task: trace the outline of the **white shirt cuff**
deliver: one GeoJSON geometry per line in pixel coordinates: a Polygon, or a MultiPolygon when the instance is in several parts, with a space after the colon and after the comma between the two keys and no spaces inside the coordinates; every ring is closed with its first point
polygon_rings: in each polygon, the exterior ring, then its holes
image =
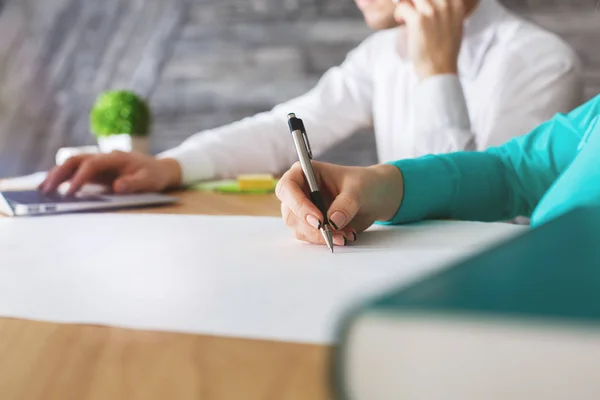
{"type": "Polygon", "coordinates": [[[215,169],[213,164],[206,154],[199,154],[198,150],[193,148],[186,148],[185,144],[159,154],[156,158],[163,159],[168,158],[175,159],[180,165],[182,173],[182,185],[189,185],[199,181],[211,179],[215,177],[215,169]]]}
{"type": "Polygon", "coordinates": [[[459,79],[456,75],[437,75],[425,79],[418,85],[415,100],[415,122],[416,132],[425,133],[437,134],[441,131],[451,131],[454,136],[459,131],[461,135],[470,137],[454,138],[447,138],[454,142],[467,142],[471,139],[469,114],[461,83],[459,79]]]}

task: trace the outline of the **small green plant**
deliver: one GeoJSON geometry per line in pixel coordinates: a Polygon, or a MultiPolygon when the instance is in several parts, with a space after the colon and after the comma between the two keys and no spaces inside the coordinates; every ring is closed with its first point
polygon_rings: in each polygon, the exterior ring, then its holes
{"type": "Polygon", "coordinates": [[[134,93],[127,91],[109,91],[101,94],[96,101],[90,112],[90,131],[97,137],[102,137],[120,134],[128,134],[132,136],[146,136],[150,133],[151,117],[151,113],[148,104],[141,98],[134,93]]]}

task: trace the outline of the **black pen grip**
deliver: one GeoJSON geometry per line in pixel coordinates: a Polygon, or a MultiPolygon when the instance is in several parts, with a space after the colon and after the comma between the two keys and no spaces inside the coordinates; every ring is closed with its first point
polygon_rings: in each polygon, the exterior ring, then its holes
{"type": "Polygon", "coordinates": [[[322,224],[326,225],[330,224],[328,222],[327,214],[328,210],[326,206],[325,207],[325,202],[322,194],[321,191],[315,191],[310,193],[310,198],[312,202],[321,212],[323,216],[324,220],[322,224]]]}

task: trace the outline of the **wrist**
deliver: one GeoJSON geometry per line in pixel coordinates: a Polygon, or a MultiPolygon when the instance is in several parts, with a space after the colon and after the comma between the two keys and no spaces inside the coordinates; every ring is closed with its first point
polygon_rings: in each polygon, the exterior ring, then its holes
{"type": "Polygon", "coordinates": [[[416,70],[418,75],[421,80],[424,80],[431,77],[441,75],[458,75],[458,68],[456,63],[452,63],[445,65],[437,65],[433,64],[423,65],[419,66],[416,70]]]}
{"type": "Polygon", "coordinates": [[[178,187],[182,185],[182,170],[180,165],[178,161],[172,158],[165,158],[163,159],[159,159],[157,160],[160,166],[161,171],[164,171],[165,177],[164,189],[174,188],[178,187]]]}
{"type": "Polygon", "coordinates": [[[404,190],[404,183],[402,173],[396,166],[387,164],[381,164],[369,168],[374,175],[373,181],[377,183],[374,192],[376,197],[375,218],[378,221],[390,221],[397,213],[403,200],[404,190]]]}

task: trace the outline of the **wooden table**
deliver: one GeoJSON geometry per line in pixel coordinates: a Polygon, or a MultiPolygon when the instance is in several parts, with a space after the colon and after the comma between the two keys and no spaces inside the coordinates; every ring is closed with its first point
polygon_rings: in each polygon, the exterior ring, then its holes
{"type": "MultiPolygon", "coordinates": [[[[0,318],[0,400],[86,400],[90,399],[131,400],[227,399],[256,400],[320,400],[329,398],[327,376],[330,348],[323,346],[181,334],[138,331],[100,326],[66,325],[0,318]]],[[[273,196],[238,196],[196,192],[176,193],[181,200],[179,204],[162,208],[134,210],[126,212],[151,213],[279,216],[279,204],[273,196]]]]}

